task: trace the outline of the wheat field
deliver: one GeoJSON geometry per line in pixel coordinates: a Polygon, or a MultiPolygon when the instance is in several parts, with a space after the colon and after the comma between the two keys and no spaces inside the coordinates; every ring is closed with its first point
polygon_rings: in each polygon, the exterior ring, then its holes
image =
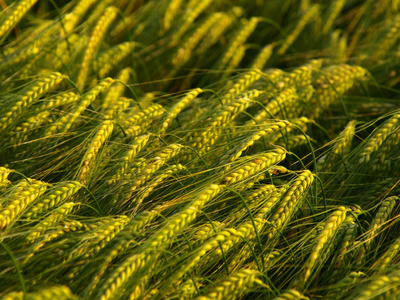
{"type": "Polygon", "coordinates": [[[400,2],[396,0],[286,0],[278,1],[256,0],[74,0],[70,1],[22,0],[0,0],[0,295],[1,299],[269,299],[400,299],[400,227],[397,223],[400,211],[400,2]]]}

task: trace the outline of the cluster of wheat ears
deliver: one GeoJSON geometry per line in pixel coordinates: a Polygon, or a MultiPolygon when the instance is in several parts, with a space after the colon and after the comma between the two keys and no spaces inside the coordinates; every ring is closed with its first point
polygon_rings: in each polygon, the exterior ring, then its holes
{"type": "Polygon", "coordinates": [[[0,298],[5,299],[244,299],[400,299],[400,227],[398,223],[400,184],[400,50],[400,0],[304,0],[300,1],[234,0],[75,0],[71,1],[1,0],[0,25],[0,298]]]}

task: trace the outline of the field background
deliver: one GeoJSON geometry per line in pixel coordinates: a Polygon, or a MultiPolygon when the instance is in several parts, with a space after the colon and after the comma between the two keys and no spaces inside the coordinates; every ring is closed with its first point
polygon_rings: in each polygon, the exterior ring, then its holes
{"type": "Polygon", "coordinates": [[[400,1],[394,0],[295,0],[270,1],[264,0],[130,0],[16,1],[0,0],[0,298],[7,299],[356,299],[400,299],[400,227],[398,223],[400,184],[400,73],[400,1]]]}

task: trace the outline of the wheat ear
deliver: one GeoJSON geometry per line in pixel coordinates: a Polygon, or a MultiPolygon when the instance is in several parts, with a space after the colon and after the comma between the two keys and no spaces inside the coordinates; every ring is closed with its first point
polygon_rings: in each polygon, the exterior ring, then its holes
{"type": "Polygon", "coordinates": [[[44,136],[51,136],[59,130],[62,132],[68,131],[73,125],[76,120],[85,110],[96,98],[100,93],[108,89],[110,85],[115,81],[110,78],[106,78],[94,87],[83,96],[81,102],[77,106],[71,115],[65,115],[63,116],[51,126],[48,128],[44,134],[44,136]]]}
{"type": "Polygon", "coordinates": [[[31,219],[37,217],[38,214],[43,213],[52,208],[66,201],[70,197],[79,191],[82,186],[82,184],[76,181],[68,181],[66,182],[61,182],[55,185],[42,197],[37,200],[29,209],[23,216],[27,219],[31,219]]]}
{"type": "Polygon", "coordinates": [[[10,106],[10,107],[3,115],[0,120],[0,132],[6,130],[13,122],[17,118],[19,118],[21,113],[29,107],[30,107],[33,101],[37,99],[48,91],[53,87],[61,82],[65,77],[62,73],[54,72],[42,77],[35,83],[24,90],[18,100],[10,106]]]}
{"type": "Polygon", "coordinates": [[[342,224],[346,217],[346,211],[347,211],[345,207],[339,207],[336,211],[332,213],[328,220],[326,222],[324,228],[317,238],[316,244],[313,248],[311,253],[305,264],[304,269],[298,281],[298,285],[304,287],[309,283],[310,277],[313,271],[316,267],[317,263],[321,264],[324,262],[320,260],[322,251],[326,250],[329,245],[332,241],[338,229],[342,224]]]}
{"type": "Polygon", "coordinates": [[[259,272],[249,269],[243,269],[233,273],[221,283],[217,285],[207,292],[205,296],[200,296],[194,299],[199,300],[209,300],[213,299],[217,300],[230,299],[236,299],[241,298],[244,294],[249,293],[254,284],[262,282],[257,279],[259,272]]]}
{"type": "Polygon", "coordinates": [[[35,180],[31,180],[30,184],[21,186],[21,188],[16,190],[16,192],[10,195],[6,206],[2,207],[0,214],[0,229],[5,229],[18,216],[34,201],[42,194],[45,192],[48,186],[46,183],[39,181],[35,180]]]}
{"type": "Polygon", "coordinates": [[[256,132],[252,135],[230,150],[221,158],[220,165],[224,165],[230,163],[231,163],[241,156],[241,154],[245,151],[261,138],[275,131],[292,126],[288,121],[280,121],[266,126],[263,129],[256,132]]]}
{"type": "Polygon", "coordinates": [[[313,4],[302,17],[294,29],[290,34],[284,41],[284,42],[280,48],[279,47],[278,53],[279,55],[283,55],[293,43],[297,38],[301,32],[309,22],[315,15],[319,14],[320,9],[319,5],[315,4],[313,4]]]}
{"type": "Polygon", "coordinates": [[[162,119],[161,128],[158,133],[160,135],[164,134],[164,133],[169,126],[179,113],[196,98],[199,94],[203,92],[203,90],[199,88],[197,88],[190,91],[176,104],[167,112],[165,117],[162,119]]]}
{"type": "Polygon", "coordinates": [[[86,77],[88,76],[90,64],[98,48],[99,44],[103,38],[108,28],[113,21],[117,15],[117,8],[113,7],[108,7],[102,16],[97,23],[93,31],[87,47],[85,53],[81,67],[76,81],[76,85],[81,89],[85,86],[86,77]]]}
{"type": "Polygon", "coordinates": [[[19,22],[22,18],[27,12],[37,1],[38,0],[21,0],[23,1],[15,2],[14,5],[10,9],[4,20],[2,20],[2,23],[0,27],[0,38],[2,37],[19,22]]]}
{"type": "Polygon", "coordinates": [[[182,211],[174,215],[168,220],[166,224],[147,240],[138,250],[138,254],[133,254],[125,260],[122,263],[117,269],[110,274],[97,294],[97,298],[103,300],[110,299],[134,274],[145,269],[149,269],[161,252],[160,252],[178,233],[192,222],[203,207],[221,191],[222,187],[215,184],[211,184],[182,210],[182,211]]]}
{"type": "Polygon", "coordinates": [[[112,132],[114,127],[114,123],[109,120],[105,120],[101,125],[97,131],[92,141],[90,146],[86,152],[82,160],[80,171],[78,177],[78,181],[84,184],[88,181],[89,177],[90,170],[93,166],[93,164],[99,151],[101,147],[110,136],[112,132]]]}
{"type": "Polygon", "coordinates": [[[304,197],[307,190],[310,186],[313,181],[314,177],[311,171],[305,170],[295,179],[286,192],[282,198],[280,202],[279,206],[275,212],[269,220],[272,224],[268,237],[270,239],[274,236],[277,231],[283,229],[289,221],[292,215],[296,212],[301,201],[304,197]]]}

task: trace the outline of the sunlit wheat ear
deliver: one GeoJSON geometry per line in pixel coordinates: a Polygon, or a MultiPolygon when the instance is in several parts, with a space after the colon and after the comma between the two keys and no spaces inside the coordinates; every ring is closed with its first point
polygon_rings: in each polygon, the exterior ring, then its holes
{"type": "Polygon", "coordinates": [[[193,277],[192,276],[193,280],[191,278],[181,283],[176,289],[171,292],[168,296],[172,298],[176,298],[182,300],[187,300],[194,299],[194,298],[197,293],[197,289],[202,287],[204,284],[202,283],[202,279],[198,277],[193,277]]]}
{"type": "Polygon", "coordinates": [[[315,59],[306,64],[294,69],[289,72],[282,75],[282,76],[276,84],[277,88],[281,89],[285,88],[289,88],[295,85],[297,89],[301,87],[304,87],[312,84],[312,76],[314,73],[319,71],[322,65],[322,59],[315,59]]]}
{"type": "Polygon", "coordinates": [[[221,110],[211,118],[211,120],[207,123],[206,128],[199,132],[195,132],[194,134],[190,134],[188,138],[191,146],[192,147],[200,150],[200,152],[206,152],[210,150],[212,145],[214,145],[218,138],[223,128],[229,124],[234,118],[248,107],[250,103],[250,100],[246,98],[240,98],[231,101],[231,102],[223,106],[221,110]]]}
{"type": "Polygon", "coordinates": [[[400,250],[400,238],[398,238],[392,242],[390,246],[382,255],[377,261],[376,264],[373,269],[371,267],[371,271],[374,271],[378,273],[384,273],[390,266],[393,260],[396,256],[400,250]]]}
{"type": "Polygon", "coordinates": [[[194,33],[189,36],[177,50],[172,59],[172,64],[174,68],[170,74],[170,76],[174,74],[172,73],[177,70],[190,59],[196,47],[199,43],[210,30],[213,25],[219,22],[219,21],[223,16],[221,13],[217,12],[208,17],[203,23],[198,26],[194,33]]]}
{"type": "Polygon", "coordinates": [[[325,225],[324,228],[317,238],[316,244],[313,248],[311,253],[304,266],[304,270],[301,274],[300,277],[294,285],[297,286],[304,287],[308,285],[312,273],[316,267],[324,262],[320,260],[322,255],[322,251],[327,251],[329,245],[332,241],[338,229],[342,224],[346,217],[346,208],[340,206],[339,209],[332,213],[325,225]]]}
{"type": "Polygon", "coordinates": [[[40,198],[31,205],[27,212],[23,214],[24,218],[29,219],[36,218],[38,214],[42,214],[46,212],[50,209],[66,201],[70,197],[79,191],[82,186],[82,184],[76,181],[69,181],[65,182],[61,182],[55,185],[49,189],[47,193],[40,198]]]}
{"type": "Polygon", "coordinates": [[[93,230],[87,225],[79,221],[63,221],[56,229],[40,237],[40,240],[35,242],[29,249],[29,254],[25,258],[22,264],[25,265],[30,263],[35,254],[46,246],[51,242],[56,239],[61,237],[71,232],[87,232],[93,230]]]}
{"type": "Polygon", "coordinates": [[[111,48],[100,55],[98,57],[93,63],[93,69],[97,72],[100,79],[104,78],[109,75],[112,70],[120,64],[120,62],[130,55],[135,48],[136,44],[135,42],[125,42],[111,48]]]}
{"type": "Polygon", "coordinates": [[[399,200],[399,197],[393,196],[385,199],[382,203],[375,217],[372,221],[365,235],[364,239],[364,243],[360,249],[360,252],[358,253],[357,264],[360,265],[366,260],[366,252],[369,252],[374,242],[381,231],[383,231],[383,226],[390,216],[396,204],[399,200]]]}
{"type": "Polygon", "coordinates": [[[10,133],[9,143],[15,149],[29,139],[31,135],[38,133],[46,122],[50,121],[50,114],[47,110],[29,118],[24,122],[15,127],[14,132],[10,133]]]}
{"type": "Polygon", "coordinates": [[[30,180],[30,184],[25,184],[15,191],[15,193],[11,194],[7,200],[7,204],[1,208],[0,213],[0,229],[4,229],[14,220],[21,214],[22,214],[27,207],[29,205],[36,200],[39,196],[45,192],[49,185],[40,181],[34,180],[30,180]]]}
{"type": "Polygon", "coordinates": [[[252,63],[250,68],[253,69],[257,69],[262,70],[265,68],[264,67],[272,55],[275,45],[273,44],[268,44],[262,48],[254,59],[252,63]]]}
{"type": "Polygon", "coordinates": [[[28,108],[32,105],[32,102],[36,100],[62,81],[66,77],[60,73],[56,72],[55,73],[51,73],[38,79],[35,83],[29,86],[23,90],[17,100],[13,103],[10,106],[2,115],[0,119],[0,130],[3,132],[28,108]]]}
{"type": "Polygon", "coordinates": [[[291,126],[291,123],[287,121],[280,121],[273,124],[263,126],[262,125],[263,129],[258,131],[253,134],[236,146],[228,151],[220,160],[220,165],[228,164],[233,162],[241,156],[244,151],[245,151],[261,138],[275,131],[291,126]]]}
{"type": "Polygon", "coordinates": [[[258,70],[251,70],[245,73],[244,73],[236,80],[229,86],[226,92],[222,97],[221,101],[224,105],[230,102],[236,97],[247,89],[256,81],[261,78],[262,73],[258,70]]]}
{"type": "Polygon", "coordinates": [[[56,225],[67,215],[71,213],[74,207],[81,203],[67,202],[62,205],[51,212],[49,216],[45,218],[41,221],[35,226],[34,226],[26,237],[26,242],[32,243],[47,231],[52,229],[56,225]]]}
{"type": "Polygon", "coordinates": [[[160,184],[164,182],[167,178],[174,175],[178,171],[186,169],[185,167],[180,164],[176,164],[178,165],[173,165],[166,169],[161,174],[157,176],[142,189],[137,192],[137,196],[130,201],[135,204],[136,208],[137,206],[138,208],[145,198],[149,196],[152,191],[160,184]]]}
{"type": "Polygon", "coordinates": [[[331,29],[334,22],[339,15],[343,7],[346,2],[345,0],[335,0],[331,5],[330,9],[330,13],[327,19],[324,23],[323,30],[322,28],[322,33],[325,34],[331,29]]]}
{"type": "MultiPolygon", "coordinates": [[[[168,280],[164,285],[164,289],[167,289],[173,284],[182,278],[183,275],[188,272],[195,267],[208,262],[212,260],[217,258],[221,258],[222,254],[221,250],[219,251],[217,256],[215,251],[219,245],[222,245],[224,253],[230,249],[234,245],[243,240],[243,236],[248,236],[249,234],[254,233],[254,228],[251,223],[246,223],[241,227],[241,231],[237,231],[236,229],[232,228],[226,228],[215,234],[213,238],[205,242],[198,247],[184,260],[179,268],[172,274],[168,280]]],[[[260,224],[262,222],[257,222],[260,224]]]]}
{"type": "Polygon", "coordinates": [[[199,300],[217,299],[219,300],[231,298],[239,298],[246,294],[250,292],[253,285],[262,283],[256,278],[259,276],[259,272],[249,269],[242,269],[231,274],[222,282],[218,284],[214,287],[207,291],[204,296],[200,296],[194,299],[199,300]]]}
{"type": "Polygon", "coordinates": [[[171,217],[164,226],[160,229],[147,240],[142,245],[138,250],[138,254],[133,254],[122,262],[119,267],[112,272],[107,278],[102,286],[97,293],[98,299],[109,299],[116,294],[119,289],[136,273],[145,269],[149,269],[155,262],[156,258],[160,255],[160,251],[166,247],[179,232],[190,224],[195,218],[201,209],[219,193],[224,187],[215,184],[211,184],[196,197],[182,210],[171,217]]]}
{"type": "Polygon", "coordinates": [[[39,288],[39,290],[35,292],[26,293],[22,292],[12,292],[5,295],[2,299],[5,300],[13,300],[26,298],[31,299],[66,299],[77,300],[80,298],[74,295],[71,291],[69,287],[61,285],[53,285],[55,286],[45,287],[39,288]]]}
{"type": "Polygon", "coordinates": [[[313,4],[309,9],[302,17],[299,21],[294,29],[284,41],[281,47],[279,48],[278,53],[279,55],[283,55],[289,48],[292,45],[299,35],[314,16],[320,13],[320,6],[316,4],[313,4]]]}
{"type": "Polygon", "coordinates": [[[51,126],[48,128],[44,134],[44,136],[51,136],[58,132],[56,131],[66,132],[72,127],[76,120],[85,110],[96,98],[100,93],[108,89],[110,85],[115,81],[110,78],[106,78],[94,87],[83,96],[82,99],[71,114],[64,115],[51,126]]]}
{"type": "Polygon", "coordinates": [[[342,156],[348,153],[351,148],[351,143],[355,133],[355,129],[357,121],[353,120],[348,123],[343,131],[338,135],[337,140],[332,149],[329,153],[325,155],[318,160],[317,165],[320,171],[327,170],[331,170],[335,162],[339,160],[342,156]]]}
{"type": "Polygon", "coordinates": [[[99,153],[100,149],[105,142],[110,136],[113,130],[114,126],[114,122],[106,119],[101,125],[97,131],[91,143],[82,160],[82,161],[78,177],[78,181],[85,185],[88,181],[90,176],[90,171],[92,168],[96,159],[97,154],[99,153]]]}
{"type": "Polygon", "coordinates": [[[310,101],[310,104],[316,106],[312,113],[314,118],[318,118],[322,112],[328,108],[333,103],[339,100],[342,94],[343,94],[354,86],[355,81],[363,79],[368,72],[365,68],[357,66],[344,65],[333,65],[322,69],[320,73],[313,81],[315,89],[314,95],[310,101]]]}
{"type": "MultiPolygon", "coordinates": [[[[126,135],[131,136],[136,136],[144,133],[154,120],[160,117],[165,111],[165,110],[161,105],[157,104],[153,104],[145,108],[134,114],[130,113],[122,114],[119,116],[119,120],[121,120],[120,124],[124,129],[126,135]]],[[[119,136],[122,137],[124,133],[120,133],[119,136]]]]}
{"type": "Polygon", "coordinates": [[[272,238],[277,232],[277,230],[281,230],[286,227],[287,224],[291,218],[297,210],[301,202],[306,195],[308,189],[313,182],[314,176],[312,172],[308,170],[305,170],[292,182],[289,188],[283,196],[277,209],[274,213],[269,219],[272,224],[270,231],[268,234],[268,238],[272,238]]]}
{"type": "Polygon", "coordinates": [[[178,13],[182,6],[182,0],[171,0],[166,10],[163,18],[162,27],[163,32],[168,31],[170,28],[173,21],[173,20],[178,13]]]}
{"type": "MultiPolygon", "coordinates": [[[[111,118],[120,113],[119,106],[114,103],[115,99],[119,99],[123,95],[126,88],[124,84],[127,84],[131,76],[132,72],[133,72],[131,68],[124,68],[120,72],[116,81],[109,89],[104,96],[104,100],[101,106],[101,109],[104,113],[106,118],[111,118]]],[[[128,107],[123,107],[126,108],[128,107]]]]}
{"type": "Polygon", "coordinates": [[[242,7],[236,6],[226,13],[219,13],[220,15],[218,22],[213,24],[212,29],[211,27],[207,34],[203,39],[198,47],[198,52],[203,52],[207,50],[212,46],[218,42],[223,35],[230,27],[234,25],[234,23],[244,12],[242,7]]]}
{"type": "Polygon", "coordinates": [[[161,127],[158,132],[159,136],[160,135],[164,134],[167,129],[171,124],[172,122],[180,112],[194,100],[199,94],[203,92],[203,90],[199,88],[197,88],[190,91],[177,103],[168,111],[165,113],[165,117],[162,118],[161,123],[161,127]]]}
{"type": "MultiPolygon", "coordinates": [[[[251,207],[258,204],[262,207],[257,213],[257,217],[260,217],[271,209],[276,202],[277,201],[268,201],[273,198],[271,195],[277,192],[277,188],[271,184],[267,184],[249,193],[245,196],[247,207],[251,207]]],[[[235,220],[239,220],[248,214],[247,208],[243,207],[235,212],[230,214],[229,219],[235,220]]],[[[279,199],[279,197],[276,198],[279,199]]]]}
{"type": "Polygon", "coordinates": [[[11,182],[7,179],[10,173],[11,175],[12,171],[13,170],[4,167],[0,167],[0,190],[3,187],[7,186],[11,182]]]}
{"type": "Polygon", "coordinates": [[[109,181],[110,184],[115,182],[121,178],[132,164],[134,160],[138,154],[146,145],[149,140],[150,136],[151,135],[142,135],[144,136],[140,136],[136,137],[130,145],[128,151],[126,151],[121,159],[123,160],[117,165],[115,173],[109,181]]]}
{"type": "Polygon", "coordinates": [[[287,112],[291,111],[296,104],[298,104],[298,96],[296,90],[292,88],[288,88],[281,91],[274,95],[270,102],[262,109],[250,120],[245,123],[245,126],[252,126],[260,124],[263,124],[266,119],[270,119],[274,117],[285,116],[287,112]]]}
{"type": "Polygon", "coordinates": [[[396,159],[394,153],[398,152],[398,146],[400,143],[400,131],[398,126],[395,130],[390,133],[383,143],[379,150],[379,155],[376,155],[373,160],[371,160],[372,171],[376,172],[390,175],[393,169],[391,161],[396,159]]]}
{"type": "Polygon", "coordinates": [[[228,47],[224,53],[218,66],[219,69],[224,69],[235,54],[238,48],[244,44],[248,38],[253,32],[255,29],[257,25],[261,20],[261,18],[257,17],[253,17],[249,20],[243,19],[242,21],[242,25],[238,31],[237,32],[231,43],[228,47]]]}
{"type": "Polygon", "coordinates": [[[286,151],[278,148],[273,150],[269,152],[262,153],[249,157],[245,157],[242,159],[250,160],[249,162],[245,162],[243,165],[233,169],[226,170],[224,171],[229,173],[223,178],[222,182],[227,185],[231,185],[244,180],[255,175],[260,172],[264,169],[268,167],[276,164],[284,160],[286,156],[286,151]]]}
{"type": "Polygon", "coordinates": [[[384,37],[383,40],[378,43],[378,46],[373,56],[378,59],[383,57],[389,53],[389,51],[392,47],[396,43],[400,36],[400,17],[396,16],[390,29],[384,37]]]}
{"type": "Polygon", "coordinates": [[[274,298],[272,299],[275,300],[309,300],[310,298],[302,294],[302,293],[295,289],[290,289],[285,292],[274,298]]]}
{"type": "Polygon", "coordinates": [[[45,112],[54,108],[72,103],[76,102],[80,100],[80,96],[77,95],[73,92],[68,91],[66,92],[62,92],[50,98],[46,98],[41,101],[36,105],[32,106],[31,110],[32,114],[38,114],[42,112],[45,112]]]}
{"type": "Polygon", "coordinates": [[[389,135],[398,125],[400,117],[400,113],[396,113],[388,120],[376,130],[372,137],[368,139],[364,145],[362,152],[358,155],[360,156],[359,163],[365,163],[369,161],[371,156],[380,148],[383,142],[387,139],[389,135]]]}
{"type": "Polygon", "coordinates": [[[68,35],[76,26],[89,9],[96,1],[94,0],[80,0],[74,7],[74,8],[71,13],[70,13],[66,15],[64,21],[63,19],[64,25],[61,31],[61,35],[68,35]]]}
{"type": "MultiPolygon", "coordinates": [[[[343,271],[344,266],[348,264],[355,253],[355,251],[351,251],[351,249],[354,245],[354,242],[357,234],[358,226],[354,217],[352,214],[348,214],[343,224],[340,229],[343,231],[343,237],[341,242],[338,246],[336,253],[332,261],[332,264],[334,268],[333,274],[339,273],[343,271]]],[[[335,278],[336,280],[336,276],[332,276],[335,278]]]]}
{"type": "Polygon", "coordinates": [[[104,300],[111,299],[120,292],[120,290],[127,280],[139,269],[144,267],[149,260],[148,256],[146,260],[146,255],[143,253],[138,253],[140,254],[130,256],[129,258],[124,260],[117,268],[110,273],[106,281],[92,294],[96,295],[96,299],[104,300]]]}
{"type": "Polygon", "coordinates": [[[156,156],[146,161],[144,168],[141,169],[137,176],[133,177],[133,181],[130,185],[129,192],[127,196],[127,200],[131,198],[133,192],[136,190],[152,177],[154,173],[158,170],[168,161],[179,154],[183,146],[179,144],[172,144],[165,147],[159,152],[157,152],[156,156]]]}
{"type": "Polygon", "coordinates": [[[333,299],[333,295],[344,294],[348,291],[347,290],[354,286],[354,285],[358,283],[358,281],[362,281],[366,275],[366,274],[360,271],[356,272],[353,271],[338,281],[334,283],[333,287],[332,288],[332,297],[328,299],[333,299]]]}
{"type": "Polygon", "coordinates": [[[90,294],[95,290],[103,275],[114,259],[124,254],[124,252],[131,244],[136,243],[135,239],[129,234],[133,234],[137,232],[152,221],[157,215],[157,213],[152,211],[142,211],[129,221],[119,233],[115,237],[116,241],[114,246],[109,250],[107,250],[106,254],[103,261],[99,262],[100,267],[98,268],[95,276],[87,289],[87,293],[90,294]],[[123,237],[128,236],[125,238],[123,237]]]}
{"type": "Polygon", "coordinates": [[[88,240],[90,243],[85,243],[79,244],[74,248],[69,251],[66,255],[63,262],[69,262],[75,258],[80,257],[85,260],[89,260],[90,259],[110,242],[123,228],[127,224],[129,220],[126,216],[120,216],[111,219],[102,226],[100,226],[89,233],[87,235],[83,240],[88,240]]]}
{"type": "Polygon", "coordinates": [[[362,288],[355,290],[355,294],[352,299],[356,300],[379,299],[396,299],[398,295],[398,286],[400,282],[400,271],[395,269],[386,275],[372,277],[370,281],[366,284],[362,286],[362,288]]]}
{"type": "Polygon", "coordinates": [[[38,0],[23,0],[18,2],[14,2],[13,6],[9,8],[5,17],[2,21],[2,23],[0,26],[0,38],[2,37],[20,21],[27,12],[37,1],[38,0]]]}
{"type": "Polygon", "coordinates": [[[187,11],[183,18],[184,22],[177,32],[172,35],[171,40],[169,46],[172,47],[177,45],[182,36],[189,28],[197,17],[210,5],[212,1],[210,0],[205,0],[200,2],[192,9],[187,11]]]}
{"type": "Polygon", "coordinates": [[[93,31],[87,47],[85,53],[82,64],[80,68],[80,71],[76,81],[76,85],[81,89],[84,87],[89,71],[91,62],[97,51],[98,47],[106,32],[111,23],[112,23],[117,15],[117,8],[113,7],[108,7],[102,16],[98,21],[93,31]]]}

